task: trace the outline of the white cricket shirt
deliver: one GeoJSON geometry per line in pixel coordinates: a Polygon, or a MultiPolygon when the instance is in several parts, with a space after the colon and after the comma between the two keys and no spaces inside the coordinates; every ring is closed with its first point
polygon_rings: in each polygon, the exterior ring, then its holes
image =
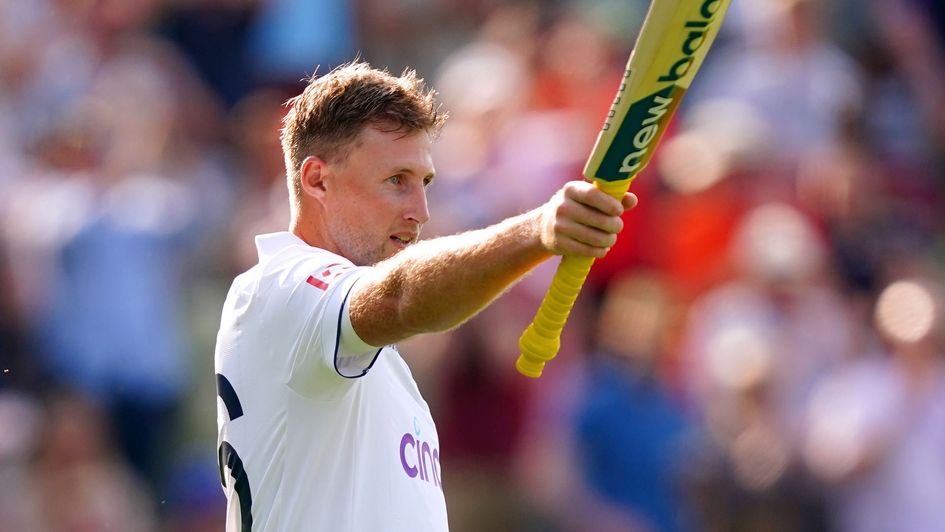
{"type": "Polygon", "coordinates": [[[308,245],[289,232],[257,236],[258,264],[235,279],[224,304],[215,355],[218,396],[218,448],[223,486],[228,500],[226,531],[366,531],[446,531],[448,527],[441,478],[439,442],[431,414],[406,365],[392,345],[379,349],[363,343],[351,329],[346,303],[352,287],[367,268],[357,267],[345,258],[308,245]]]}

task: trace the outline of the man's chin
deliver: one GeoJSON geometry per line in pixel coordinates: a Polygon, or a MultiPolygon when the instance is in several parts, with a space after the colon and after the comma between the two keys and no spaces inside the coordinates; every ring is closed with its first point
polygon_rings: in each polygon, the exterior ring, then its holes
{"type": "Polygon", "coordinates": [[[391,245],[385,247],[377,252],[369,254],[366,254],[358,260],[354,260],[353,258],[348,258],[357,266],[371,266],[388,259],[399,253],[403,249],[395,246],[391,245]]]}
{"type": "Polygon", "coordinates": [[[384,251],[384,255],[378,262],[391,258],[403,251],[408,246],[404,246],[396,244],[391,244],[393,245],[386,246],[384,251]]]}
{"type": "Polygon", "coordinates": [[[382,247],[373,251],[355,252],[342,255],[357,266],[371,266],[388,259],[394,256],[408,247],[413,244],[406,244],[396,243],[389,241],[382,247]]]}

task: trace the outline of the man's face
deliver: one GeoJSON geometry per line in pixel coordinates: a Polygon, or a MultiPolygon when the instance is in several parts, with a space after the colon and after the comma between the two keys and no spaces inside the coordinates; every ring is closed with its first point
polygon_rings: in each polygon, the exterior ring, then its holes
{"type": "Polygon", "coordinates": [[[368,125],[349,147],[346,159],[327,164],[326,189],[323,204],[325,208],[324,232],[335,251],[358,265],[371,265],[390,257],[418,239],[422,225],[429,220],[425,188],[433,178],[434,172],[431,154],[432,138],[425,132],[415,132],[405,135],[401,132],[385,132],[368,125]]]}

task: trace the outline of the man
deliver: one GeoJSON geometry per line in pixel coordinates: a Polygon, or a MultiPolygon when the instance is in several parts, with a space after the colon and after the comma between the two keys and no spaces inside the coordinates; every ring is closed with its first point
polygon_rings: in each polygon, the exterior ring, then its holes
{"type": "Polygon", "coordinates": [[[437,111],[434,96],[410,70],[398,79],[356,61],[310,82],[301,95],[291,100],[282,135],[291,200],[290,231],[256,237],[260,263],[235,279],[224,306],[215,357],[219,396],[218,419],[221,474],[228,500],[227,531],[447,531],[438,440],[431,414],[394,344],[412,335],[451,329],[474,315],[535,266],[554,254],[605,255],[622,227],[620,215],[637,202],[629,193],[620,203],[584,181],[566,184],[546,205],[483,230],[418,242],[421,227],[429,218],[424,188],[434,179],[430,145],[446,118],[437,111]]]}

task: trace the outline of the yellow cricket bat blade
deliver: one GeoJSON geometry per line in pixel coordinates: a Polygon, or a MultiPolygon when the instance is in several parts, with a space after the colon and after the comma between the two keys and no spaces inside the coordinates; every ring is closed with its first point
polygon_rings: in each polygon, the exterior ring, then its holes
{"type": "MultiPolygon", "coordinates": [[[[610,111],[584,169],[584,176],[613,197],[621,200],[633,180],[649,161],[670,119],[703,62],[707,52],[715,38],[731,0],[652,0],[645,20],[610,111]]],[[[516,363],[517,370],[525,376],[536,378],[541,375],[545,363],[556,355],[560,345],[560,335],[572,307],[594,261],[593,257],[563,256],[551,285],[533,321],[522,335],[519,343],[521,354],[516,363]]]]}

